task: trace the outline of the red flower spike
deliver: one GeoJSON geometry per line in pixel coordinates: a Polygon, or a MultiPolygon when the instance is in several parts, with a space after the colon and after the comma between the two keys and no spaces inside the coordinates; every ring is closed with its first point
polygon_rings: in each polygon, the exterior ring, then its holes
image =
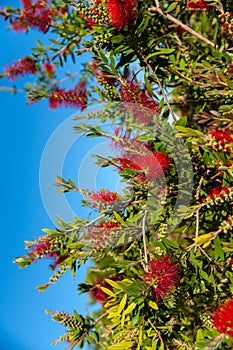
{"type": "Polygon", "coordinates": [[[221,198],[222,198],[226,199],[231,198],[232,194],[232,187],[226,188],[228,187],[222,187],[218,186],[218,187],[213,188],[209,194],[208,194],[206,198],[202,198],[202,202],[206,202],[204,201],[209,198],[215,202],[216,203],[218,203],[221,198]]]}
{"type": "Polygon", "coordinates": [[[50,75],[55,75],[56,73],[54,66],[54,65],[48,62],[47,61],[44,65],[44,69],[47,74],[50,75]]]}
{"type": "Polygon", "coordinates": [[[111,204],[115,202],[119,197],[117,193],[116,192],[112,192],[108,190],[102,189],[103,190],[92,192],[89,196],[89,198],[94,201],[100,202],[104,202],[108,204],[111,204]]]}
{"type": "Polygon", "coordinates": [[[154,152],[149,151],[145,154],[141,154],[131,153],[127,152],[124,158],[117,158],[117,161],[119,161],[121,169],[125,169],[129,168],[138,171],[143,171],[147,180],[153,181],[164,176],[164,172],[169,169],[170,162],[170,158],[165,153],[159,152],[154,151],[154,152]]]}
{"type": "Polygon", "coordinates": [[[22,6],[25,8],[23,9],[27,9],[31,8],[33,4],[32,0],[21,0],[22,6]]]}
{"type": "Polygon", "coordinates": [[[37,71],[37,69],[35,61],[29,57],[26,57],[19,60],[13,64],[12,65],[8,65],[4,70],[4,75],[9,76],[7,77],[11,80],[15,80],[25,75],[30,74],[35,74],[37,71]]]}
{"type": "Polygon", "coordinates": [[[47,240],[44,241],[34,246],[32,250],[27,254],[28,257],[33,258],[34,261],[43,257],[46,258],[56,258],[58,254],[57,252],[51,252],[52,246],[51,248],[51,243],[47,240]]]}
{"type": "Polygon", "coordinates": [[[35,28],[44,33],[46,33],[49,29],[51,25],[52,19],[52,18],[54,14],[52,10],[49,6],[47,1],[41,1],[39,0],[35,3],[29,0],[22,0],[22,2],[23,8],[21,12],[21,16],[13,21],[12,23],[12,27],[16,32],[19,31],[26,30],[28,27],[35,28]],[[45,2],[48,5],[44,5],[45,2]]]}
{"type": "Polygon", "coordinates": [[[95,225],[89,228],[88,231],[87,236],[89,244],[90,243],[98,249],[100,249],[104,248],[109,245],[116,244],[122,234],[123,233],[119,231],[120,225],[118,222],[112,222],[108,221],[110,222],[103,222],[97,225],[95,225]]]}
{"type": "Polygon", "coordinates": [[[155,113],[159,112],[158,111],[158,103],[152,99],[152,98],[147,91],[142,90],[138,83],[132,82],[131,82],[127,80],[124,84],[121,85],[120,90],[120,94],[121,102],[126,103],[132,104],[133,105],[128,107],[132,111],[135,118],[142,123],[149,123],[151,119],[151,115],[148,116],[150,110],[155,113]]]}
{"type": "Polygon", "coordinates": [[[214,326],[216,327],[219,332],[224,333],[232,337],[233,337],[233,298],[224,301],[217,309],[214,313],[212,318],[214,326]]]}
{"type": "Polygon", "coordinates": [[[106,7],[111,24],[115,27],[118,31],[124,28],[128,28],[131,23],[133,22],[137,15],[137,0],[106,0],[106,7]]]}
{"type": "Polygon", "coordinates": [[[222,25],[222,26],[227,33],[228,35],[232,35],[233,33],[233,16],[232,12],[227,12],[219,16],[220,18],[220,22],[222,25]]]}
{"type": "Polygon", "coordinates": [[[155,299],[158,300],[162,299],[172,292],[172,290],[176,288],[179,282],[179,274],[178,267],[176,263],[172,263],[169,257],[165,255],[160,259],[155,258],[150,261],[148,267],[148,272],[145,272],[145,275],[143,279],[145,283],[150,285],[154,291],[155,299]]]}
{"type": "Polygon", "coordinates": [[[51,109],[55,109],[59,107],[68,107],[79,108],[83,111],[86,107],[87,99],[86,93],[86,89],[82,86],[80,85],[76,88],[67,90],[60,88],[58,88],[52,91],[49,95],[49,104],[51,109]]]}
{"type": "Polygon", "coordinates": [[[188,1],[187,6],[187,10],[196,11],[205,11],[211,9],[212,6],[208,5],[204,0],[200,0],[196,1],[188,1]]]}
{"type": "MultiPolygon", "coordinates": [[[[96,279],[94,283],[94,287],[91,289],[89,293],[93,300],[100,302],[102,304],[104,304],[109,296],[100,288],[103,287],[104,287],[110,290],[112,290],[112,286],[107,283],[104,279],[105,278],[98,278],[100,279],[96,279]]],[[[110,276],[107,278],[114,281],[119,281],[123,279],[125,277],[122,275],[110,276]]]]}

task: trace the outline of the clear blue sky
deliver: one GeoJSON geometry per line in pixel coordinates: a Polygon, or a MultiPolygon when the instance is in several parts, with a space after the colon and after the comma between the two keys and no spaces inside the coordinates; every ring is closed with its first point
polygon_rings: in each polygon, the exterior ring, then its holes
{"type": "MultiPolygon", "coordinates": [[[[75,280],[68,274],[42,294],[37,291],[35,287],[40,284],[48,281],[50,274],[48,267],[49,263],[40,261],[28,268],[20,270],[12,262],[15,257],[25,253],[23,240],[32,240],[41,234],[41,229],[45,227],[53,228],[54,227],[43,205],[40,193],[39,180],[39,171],[42,154],[48,140],[56,128],[65,120],[73,114],[73,110],[65,109],[50,111],[46,101],[28,106],[25,105],[26,99],[24,95],[19,93],[14,96],[10,93],[0,91],[1,109],[1,128],[2,132],[1,141],[1,205],[1,234],[2,240],[0,248],[1,260],[0,315],[0,349],[9,350],[36,350],[63,349],[64,345],[51,346],[51,341],[58,338],[64,332],[64,328],[51,320],[49,315],[44,314],[44,309],[67,311],[72,313],[74,309],[81,313],[85,313],[87,309],[85,303],[88,299],[77,295],[76,289],[78,282],[83,281],[85,269],[78,272],[75,280]]],[[[27,35],[6,30],[6,23],[0,20],[0,71],[6,65],[29,53],[29,48],[35,44],[35,38],[41,37],[36,31],[27,35]]],[[[89,150],[87,144],[77,141],[71,149],[65,161],[63,175],[76,180],[80,162],[89,150]]],[[[116,175],[108,178],[99,174],[100,187],[102,186],[100,178],[109,185],[112,189],[116,189],[116,175]]],[[[76,214],[83,213],[78,202],[78,198],[71,195],[69,201],[76,214]]],[[[0,0],[0,6],[11,5],[18,5],[19,1],[11,0],[0,0]]],[[[0,81],[0,86],[10,86],[12,85],[5,79],[0,81]]],[[[48,177],[49,184],[53,181],[49,172],[48,177]]],[[[55,208],[57,214],[64,215],[55,208]]],[[[53,194],[56,189],[52,188],[53,194]]]]}

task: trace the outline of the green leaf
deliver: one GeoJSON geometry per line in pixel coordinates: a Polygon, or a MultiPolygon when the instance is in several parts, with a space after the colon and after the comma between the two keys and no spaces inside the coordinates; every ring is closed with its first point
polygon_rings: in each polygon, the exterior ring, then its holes
{"type": "Polygon", "coordinates": [[[173,2],[171,5],[170,4],[167,10],[165,11],[168,12],[168,13],[173,11],[176,7],[178,3],[179,2],[173,2]]]}
{"type": "Polygon", "coordinates": [[[133,302],[126,308],[125,312],[124,310],[125,315],[131,313],[134,309],[136,307],[137,303],[133,302]]]}
{"type": "Polygon", "coordinates": [[[156,302],[150,300],[148,304],[149,304],[150,307],[157,311],[159,308],[156,302]]]}
{"type": "Polygon", "coordinates": [[[131,348],[134,344],[134,342],[130,341],[126,341],[124,340],[120,342],[120,343],[112,345],[107,348],[109,350],[127,350],[131,348]]]}
{"type": "Polygon", "coordinates": [[[171,49],[169,48],[161,48],[163,49],[159,49],[155,52],[150,54],[146,57],[146,61],[147,60],[155,56],[160,55],[168,55],[174,52],[175,50],[175,48],[171,49]]]}
{"type": "Polygon", "coordinates": [[[185,116],[181,118],[176,122],[175,126],[180,126],[185,127],[187,123],[187,117],[185,116]]]}
{"type": "Polygon", "coordinates": [[[114,211],[114,215],[117,220],[121,225],[125,226],[126,224],[119,214],[118,213],[114,211]]]}
{"type": "Polygon", "coordinates": [[[113,292],[109,289],[104,287],[100,287],[101,290],[106,294],[112,297],[115,297],[115,293],[113,292]]]}
{"type": "Polygon", "coordinates": [[[120,314],[124,308],[126,304],[127,298],[127,294],[124,294],[124,295],[119,305],[118,310],[118,314],[120,314]]]}
{"type": "Polygon", "coordinates": [[[221,247],[221,242],[218,236],[214,239],[215,255],[215,260],[218,260],[219,257],[222,262],[223,260],[224,262],[225,258],[222,246],[221,247]]]}
{"type": "Polygon", "coordinates": [[[184,134],[195,136],[201,136],[202,134],[201,132],[195,129],[188,128],[181,126],[175,126],[175,129],[184,134]]]}

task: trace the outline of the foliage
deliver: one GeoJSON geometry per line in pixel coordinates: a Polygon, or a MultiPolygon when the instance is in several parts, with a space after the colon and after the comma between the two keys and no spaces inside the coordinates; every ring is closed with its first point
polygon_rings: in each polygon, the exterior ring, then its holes
{"type": "Polygon", "coordinates": [[[232,301],[233,283],[232,266],[233,238],[232,234],[233,220],[233,155],[232,151],[233,141],[233,71],[232,58],[233,6],[230,0],[167,1],[121,0],[79,0],[37,0],[35,4],[30,0],[22,0],[22,8],[5,7],[0,13],[4,20],[8,21],[12,30],[19,31],[38,30],[49,37],[45,45],[39,41],[28,56],[4,68],[1,78],[15,79],[32,73],[34,79],[24,87],[29,104],[47,98],[51,108],[74,107],[84,110],[96,103],[102,103],[99,112],[84,115],[93,123],[82,122],[83,115],[76,115],[75,131],[90,137],[106,138],[117,156],[107,159],[97,157],[98,166],[113,167],[127,186],[121,195],[104,188],[94,192],[78,188],[74,181],[57,176],[56,183],[59,192],[77,191],[84,195],[83,205],[91,207],[93,218],[75,217],[73,222],[57,221],[57,228],[44,230],[44,235],[32,242],[26,242],[27,254],[14,260],[22,268],[41,258],[54,259],[51,268],[55,271],[48,283],[38,287],[41,292],[55,282],[69,269],[73,275],[77,269],[91,258],[95,266],[88,270],[85,281],[78,286],[80,293],[88,293],[93,300],[100,303],[101,310],[92,316],[72,315],[62,312],[51,312],[52,318],[67,327],[67,333],[57,341],[68,341],[71,349],[82,346],[87,342],[92,349],[143,349],[147,350],[178,349],[232,349],[232,301]],[[65,78],[58,77],[71,57],[74,69],[77,61],[82,59],[83,69],[77,72],[67,72],[65,78]],[[114,126],[114,133],[107,133],[100,123],[109,122],[114,126]]]}

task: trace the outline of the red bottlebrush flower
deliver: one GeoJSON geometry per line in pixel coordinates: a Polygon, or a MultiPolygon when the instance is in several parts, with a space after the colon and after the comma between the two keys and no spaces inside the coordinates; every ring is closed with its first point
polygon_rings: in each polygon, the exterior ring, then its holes
{"type": "Polygon", "coordinates": [[[224,131],[212,131],[207,134],[206,139],[208,147],[215,150],[219,152],[228,153],[232,151],[233,141],[233,134],[228,130],[224,131]]]}
{"type": "Polygon", "coordinates": [[[100,288],[102,287],[106,287],[106,283],[103,278],[99,279],[96,279],[94,283],[94,287],[91,289],[89,293],[92,299],[101,303],[102,303],[106,302],[108,295],[100,288]]]}
{"type": "Polygon", "coordinates": [[[212,191],[206,196],[212,199],[216,198],[215,197],[215,196],[219,196],[221,199],[224,195],[225,194],[229,193],[229,189],[225,187],[216,187],[210,190],[212,191]]]}
{"type": "Polygon", "coordinates": [[[21,2],[24,8],[27,9],[31,8],[33,4],[33,1],[31,0],[21,0],[21,2]]]}
{"type": "Polygon", "coordinates": [[[90,193],[89,198],[94,201],[100,202],[104,202],[108,204],[111,204],[115,202],[119,197],[117,193],[115,192],[110,191],[108,190],[102,189],[99,191],[97,191],[90,193]]]}
{"type": "Polygon", "coordinates": [[[86,18],[88,28],[92,30],[94,25],[95,26],[99,24],[97,23],[101,23],[101,24],[105,22],[105,19],[102,4],[102,0],[93,0],[92,2],[92,6],[90,7],[86,7],[86,12],[84,9],[84,13],[81,14],[81,18],[82,16],[85,20],[86,18]]]}
{"type": "Polygon", "coordinates": [[[97,81],[102,84],[105,83],[110,85],[116,83],[116,77],[112,76],[111,73],[107,72],[108,71],[101,70],[101,67],[99,67],[99,63],[101,63],[97,60],[93,60],[90,66],[90,67],[92,70],[93,74],[96,78],[97,81]]]}
{"type": "Polygon", "coordinates": [[[212,205],[222,203],[232,200],[233,196],[233,186],[226,188],[228,187],[222,187],[218,186],[218,187],[213,188],[206,198],[202,198],[202,202],[206,202],[208,206],[209,205],[212,205]]]}
{"type": "Polygon", "coordinates": [[[216,327],[219,332],[224,333],[232,337],[233,337],[233,297],[229,299],[225,300],[217,309],[214,313],[212,318],[214,326],[216,327]]]}
{"type": "Polygon", "coordinates": [[[11,80],[19,79],[18,78],[27,74],[35,74],[37,71],[36,63],[35,62],[32,58],[28,57],[26,57],[19,60],[13,64],[6,67],[5,67],[4,71],[4,75],[9,77],[8,78],[11,80]]]}
{"type": "Polygon", "coordinates": [[[220,15],[220,23],[222,26],[224,30],[225,31],[229,34],[227,35],[232,35],[233,33],[233,13],[231,12],[226,12],[220,15]]]}
{"type": "Polygon", "coordinates": [[[118,30],[120,30],[124,28],[128,28],[131,23],[133,22],[137,15],[137,0],[106,0],[106,7],[111,24],[118,30]]]}
{"type": "Polygon", "coordinates": [[[54,65],[49,62],[46,62],[44,65],[44,69],[47,74],[50,75],[55,75],[56,73],[54,66],[54,65]]]}
{"type": "Polygon", "coordinates": [[[170,159],[167,154],[162,152],[150,151],[145,154],[141,154],[131,153],[127,152],[124,158],[116,158],[119,162],[122,169],[126,169],[128,168],[133,169],[137,171],[143,171],[147,180],[153,181],[164,176],[164,172],[169,168],[170,163],[170,159]]]}
{"type": "Polygon", "coordinates": [[[110,85],[114,84],[116,82],[116,78],[114,76],[110,76],[108,72],[103,71],[99,70],[98,70],[95,72],[99,75],[97,75],[97,80],[101,83],[103,82],[110,85]]]}
{"type": "Polygon", "coordinates": [[[211,131],[210,134],[214,138],[218,141],[223,144],[223,143],[228,142],[233,142],[233,139],[230,132],[228,131],[211,131]]]}
{"type": "Polygon", "coordinates": [[[67,90],[60,88],[54,89],[49,95],[49,102],[50,108],[55,109],[59,107],[68,107],[79,108],[83,111],[86,107],[87,100],[86,89],[83,87],[79,88],[79,86],[75,87],[77,88],[67,90]]]}
{"type": "Polygon", "coordinates": [[[205,11],[211,9],[212,6],[208,5],[204,0],[199,0],[197,1],[188,1],[187,5],[187,9],[189,10],[196,11],[205,11]]]}
{"type": "Polygon", "coordinates": [[[42,4],[48,2],[39,0],[35,3],[29,0],[22,0],[22,2],[23,8],[21,12],[21,16],[13,21],[12,24],[12,28],[16,31],[26,30],[28,27],[35,28],[39,30],[44,33],[46,33],[49,29],[51,25],[53,14],[54,16],[53,10],[47,5],[42,4]]]}
{"type": "Polygon", "coordinates": [[[35,245],[31,250],[26,256],[32,258],[34,262],[35,261],[43,257],[44,258],[55,258],[58,256],[58,252],[52,251],[53,249],[53,247],[48,239],[45,239],[45,240],[35,245]]]}
{"type": "Polygon", "coordinates": [[[152,99],[148,92],[141,89],[138,83],[127,81],[125,83],[121,85],[120,90],[120,96],[121,102],[130,104],[128,107],[131,112],[133,112],[134,117],[139,121],[143,123],[149,123],[151,119],[151,112],[157,113],[158,111],[158,103],[152,99]]]}
{"type": "Polygon", "coordinates": [[[176,288],[179,282],[179,274],[178,267],[176,263],[172,263],[169,257],[165,255],[160,259],[155,258],[150,261],[148,268],[148,272],[145,272],[145,275],[143,279],[144,282],[152,287],[154,291],[155,299],[158,300],[162,299],[172,292],[172,290],[176,288]]]}
{"type": "MultiPolygon", "coordinates": [[[[91,289],[89,293],[93,300],[97,301],[103,304],[107,301],[108,295],[100,288],[103,287],[112,290],[112,286],[107,283],[104,279],[105,278],[98,278],[100,279],[96,279],[94,283],[94,287],[91,289]]],[[[115,281],[119,281],[123,279],[125,277],[122,275],[118,275],[114,276],[109,276],[108,279],[115,281]]]]}
{"type": "Polygon", "coordinates": [[[140,87],[138,83],[127,81],[125,83],[121,85],[120,91],[121,101],[127,103],[133,103],[141,105],[146,108],[153,110],[158,111],[158,105],[149,95],[147,91],[143,91],[140,87]]]}
{"type": "Polygon", "coordinates": [[[108,221],[110,222],[103,222],[97,225],[95,225],[89,228],[88,231],[87,235],[88,241],[91,245],[96,247],[97,249],[101,249],[106,247],[110,245],[115,245],[118,241],[122,234],[123,233],[119,231],[120,226],[118,222],[112,222],[108,221]]]}

